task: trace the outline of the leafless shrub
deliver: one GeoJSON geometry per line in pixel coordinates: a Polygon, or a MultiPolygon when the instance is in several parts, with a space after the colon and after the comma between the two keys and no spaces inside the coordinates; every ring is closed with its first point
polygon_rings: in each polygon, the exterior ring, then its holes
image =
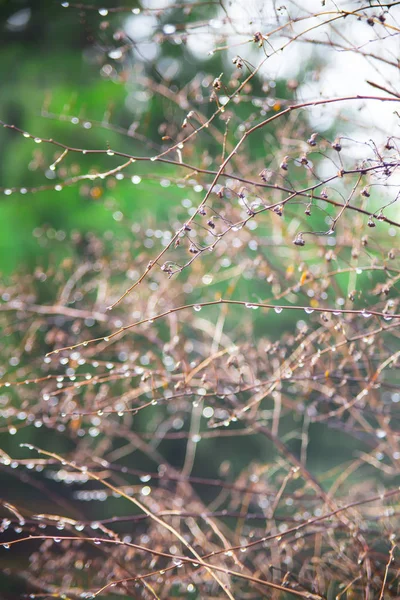
{"type": "Polygon", "coordinates": [[[159,9],[118,6],[107,9],[63,1],[62,8],[97,22],[96,60],[102,76],[120,82],[133,81],[148,102],[156,98],[162,107],[156,142],[139,120],[124,130],[111,111],[100,121],[43,107],[43,117],[87,128],[87,148],[76,147],[1,123],[39,146],[35,168],[49,168],[57,178],[34,188],[2,188],[5,195],[58,191],[74,185],[84,197],[95,199],[119,185],[137,191],[148,180],[160,185],[159,193],[169,203],[168,188],[182,189],[182,204],[168,206],[167,218],[132,224],[131,241],[73,233],[68,240],[45,228],[35,232],[38,242],[50,251],[59,244],[72,249],[64,260],[2,283],[0,319],[3,334],[1,395],[2,431],[16,436],[25,447],[15,457],[2,450],[2,471],[24,483],[28,496],[19,500],[4,491],[3,549],[25,546],[30,565],[17,569],[34,597],[223,598],[398,598],[399,388],[398,230],[398,189],[397,82],[398,60],[391,50],[399,32],[397,4],[351,2],[349,8],[326,5],[268,2],[252,14],[250,4],[194,3],[159,9]],[[98,127],[140,141],[143,153],[135,156],[115,148],[92,149],[89,130],[98,127]],[[180,53],[163,78],[155,77],[141,54],[145,42],[156,48],[171,43],[180,53]],[[204,52],[205,45],[212,53],[209,72],[191,73],[182,89],[176,89],[173,71],[186,63],[188,53],[204,52]],[[345,56],[357,87],[361,71],[366,87],[342,95],[331,88],[341,83],[332,71],[345,56]],[[331,470],[315,476],[319,452],[338,453],[331,470]],[[320,445],[336,430],[335,447],[309,449],[317,439],[320,445]],[[285,57],[300,64],[277,79],[285,57]],[[41,514],[29,507],[31,489],[40,496],[41,514]],[[195,474],[199,457],[210,464],[210,473],[195,474]],[[149,22],[154,28],[145,40],[138,27],[149,22]],[[301,63],[304,54],[316,62],[314,70],[301,63]],[[40,444],[41,430],[55,433],[40,444]],[[214,59],[225,71],[214,71],[214,59]],[[101,509],[86,510],[101,501],[101,509]]]}

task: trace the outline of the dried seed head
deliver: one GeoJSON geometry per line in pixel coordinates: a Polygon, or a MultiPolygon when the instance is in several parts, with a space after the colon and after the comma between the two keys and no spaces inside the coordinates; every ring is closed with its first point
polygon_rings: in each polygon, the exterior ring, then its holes
{"type": "Polygon", "coordinates": [[[305,242],[303,238],[302,233],[298,233],[293,241],[294,244],[298,246],[304,246],[305,244],[305,242]]]}

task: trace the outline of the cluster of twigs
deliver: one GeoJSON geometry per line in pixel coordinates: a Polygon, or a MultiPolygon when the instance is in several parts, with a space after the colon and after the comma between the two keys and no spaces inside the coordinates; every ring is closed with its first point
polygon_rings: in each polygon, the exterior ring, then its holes
{"type": "Polygon", "coordinates": [[[400,93],[386,72],[397,74],[399,66],[389,46],[399,33],[397,3],[350,2],[343,8],[327,1],[318,13],[291,2],[281,7],[271,0],[250,19],[249,6],[212,3],[109,7],[62,1],[60,11],[73,11],[83,23],[97,24],[96,50],[101,74],[124,86],[129,79],[163,107],[156,140],[137,119],[129,128],[114,122],[109,111],[100,122],[68,111],[56,115],[46,103],[42,116],[86,129],[87,147],[76,147],[1,121],[2,126],[38,146],[31,170],[45,173],[51,183],[1,188],[8,202],[22,194],[55,190],[59,199],[69,185],[95,200],[119,186],[131,195],[152,184],[168,205],[164,222],[141,209],[143,223],[117,212],[114,219],[129,222],[129,236],[119,240],[108,231],[101,235],[58,232],[44,226],[33,234],[48,251],[49,264],[1,283],[0,326],[2,331],[0,395],[1,432],[23,448],[1,451],[1,469],[8,482],[18,478],[26,490],[25,498],[2,492],[2,549],[6,574],[24,579],[31,598],[261,598],[394,598],[400,595],[398,539],[400,441],[398,368],[400,359],[399,326],[398,198],[399,138],[387,125],[389,113],[395,119],[400,93]],[[271,61],[309,46],[315,51],[315,82],[328,67],[321,62],[344,52],[369,67],[367,84],[374,92],[308,96],[307,71],[287,81],[272,77],[271,61]],[[179,49],[182,66],[203,42],[211,43],[209,63],[180,87],[141,55],[144,43],[179,49]],[[137,153],[89,146],[93,127],[116,133],[136,143],[137,153]],[[372,127],[365,114],[386,113],[381,123],[372,127]],[[62,245],[69,253],[55,264],[51,252],[62,245]],[[23,547],[26,563],[8,558],[23,547]],[[150,33],[135,40],[135,22],[150,33]],[[225,61],[224,74],[212,72],[216,60],[225,61]],[[332,125],[321,126],[321,115],[332,115],[332,125]]]}

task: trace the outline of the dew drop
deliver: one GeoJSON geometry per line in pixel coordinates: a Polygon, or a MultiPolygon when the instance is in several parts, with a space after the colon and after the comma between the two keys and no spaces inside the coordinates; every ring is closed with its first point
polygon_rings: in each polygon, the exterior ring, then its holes
{"type": "Polygon", "coordinates": [[[278,314],[280,314],[282,312],[283,308],[278,306],[276,306],[275,308],[274,306],[274,311],[278,314]]]}
{"type": "Polygon", "coordinates": [[[201,306],[197,305],[196,305],[192,308],[197,312],[201,311],[201,306]]]}
{"type": "Polygon", "coordinates": [[[307,308],[304,308],[305,313],[308,314],[312,314],[314,311],[315,310],[310,307],[305,307],[307,308]]]}

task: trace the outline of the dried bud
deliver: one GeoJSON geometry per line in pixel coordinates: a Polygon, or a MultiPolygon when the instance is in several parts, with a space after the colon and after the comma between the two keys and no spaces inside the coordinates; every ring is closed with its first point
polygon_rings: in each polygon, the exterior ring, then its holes
{"type": "Polygon", "coordinates": [[[394,249],[391,249],[388,253],[388,258],[392,260],[395,259],[395,253],[394,249]]]}
{"type": "Polygon", "coordinates": [[[191,227],[187,224],[185,224],[183,228],[185,229],[183,230],[188,232],[191,231],[191,227]]]}
{"type": "Polygon", "coordinates": [[[367,21],[367,24],[371,26],[371,27],[375,25],[375,22],[373,17],[368,17],[366,23],[367,21]]]}
{"type": "Polygon", "coordinates": [[[316,146],[316,139],[318,135],[317,133],[313,133],[307,141],[307,143],[311,146],[316,146]]]}
{"type": "Polygon", "coordinates": [[[363,236],[361,239],[361,243],[364,247],[368,245],[368,238],[367,236],[363,236]]]}
{"type": "Polygon", "coordinates": [[[320,197],[324,199],[328,199],[328,196],[326,188],[325,188],[321,191],[320,196],[320,197]]]}
{"type": "Polygon", "coordinates": [[[348,299],[353,302],[355,299],[355,293],[357,292],[353,291],[348,294],[348,299]]]}
{"type": "Polygon", "coordinates": [[[213,220],[213,217],[212,217],[207,221],[207,225],[211,228],[213,229],[215,228],[215,224],[213,220]]]}
{"type": "Polygon", "coordinates": [[[327,262],[331,262],[331,261],[336,259],[336,257],[333,251],[331,250],[329,250],[325,255],[325,259],[327,262]]]}
{"type": "Polygon", "coordinates": [[[386,17],[385,17],[384,13],[381,13],[378,17],[379,21],[382,23],[384,23],[386,21],[386,17]]]}
{"type": "Polygon", "coordinates": [[[369,217],[368,224],[367,222],[368,227],[371,227],[372,228],[376,226],[375,222],[372,217],[369,217]]]}
{"type": "Polygon", "coordinates": [[[275,213],[279,215],[280,216],[282,216],[283,212],[283,205],[279,205],[277,206],[273,209],[275,213]]]}
{"type": "Polygon", "coordinates": [[[298,246],[304,246],[305,244],[305,242],[303,238],[302,233],[298,233],[300,234],[297,234],[295,239],[293,241],[294,244],[298,246]]]}
{"type": "Polygon", "coordinates": [[[263,41],[263,36],[261,32],[256,32],[253,37],[253,40],[254,42],[259,44],[261,48],[263,41]]]}
{"type": "Polygon", "coordinates": [[[337,139],[331,144],[332,148],[338,152],[340,152],[342,149],[342,147],[339,140],[337,139]]]}
{"type": "Polygon", "coordinates": [[[239,69],[242,69],[243,67],[243,63],[242,59],[238,56],[236,56],[232,61],[235,66],[239,69]]]}
{"type": "Polygon", "coordinates": [[[189,248],[189,252],[193,254],[197,254],[199,251],[195,245],[193,244],[191,244],[189,248]]]}
{"type": "Polygon", "coordinates": [[[285,156],[283,160],[280,165],[280,168],[286,171],[288,170],[288,162],[287,162],[289,158],[288,156],[285,156]]]}
{"type": "Polygon", "coordinates": [[[165,263],[161,266],[161,270],[167,273],[167,274],[171,274],[172,272],[172,270],[170,266],[166,263],[165,263]]]}
{"type": "Polygon", "coordinates": [[[214,90],[220,90],[222,86],[220,79],[220,77],[216,77],[218,78],[215,78],[212,85],[213,85],[214,90]]]}
{"type": "Polygon", "coordinates": [[[367,187],[364,187],[361,191],[361,195],[365,197],[370,197],[370,194],[367,187]]]}
{"type": "Polygon", "coordinates": [[[206,209],[205,211],[204,207],[200,207],[202,208],[199,208],[198,213],[199,214],[203,216],[207,215],[206,214],[206,209]]]}
{"type": "Polygon", "coordinates": [[[308,205],[305,210],[305,214],[306,216],[310,216],[311,214],[311,212],[310,205],[308,205]]]}
{"type": "Polygon", "coordinates": [[[299,158],[299,162],[300,161],[302,165],[306,165],[308,164],[308,160],[306,155],[305,154],[303,155],[299,158]]]}

